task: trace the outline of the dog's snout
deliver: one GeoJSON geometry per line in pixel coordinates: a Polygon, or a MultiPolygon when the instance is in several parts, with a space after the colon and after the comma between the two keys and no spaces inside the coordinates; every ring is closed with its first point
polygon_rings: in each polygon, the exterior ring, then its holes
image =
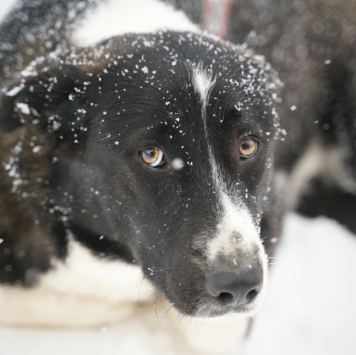
{"type": "Polygon", "coordinates": [[[237,272],[216,271],[206,275],[206,289],[210,296],[222,307],[230,307],[246,305],[254,300],[262,287],[263,277],[262,269],[258,266],[237,272]]]}

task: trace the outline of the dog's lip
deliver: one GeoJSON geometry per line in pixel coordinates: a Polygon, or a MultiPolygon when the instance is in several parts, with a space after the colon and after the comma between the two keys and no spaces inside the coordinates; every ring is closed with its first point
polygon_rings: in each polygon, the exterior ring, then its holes
{"type": "Polygon", "coordinates": [[[234,306],[222,307],[218,305],[214,304],[210,304],[210,309],[207,313],[207,317],[211,318],[220,317],[228,315],[238,315],[253,316],[255,313],[256,308],[255,304],[249,305],[248,306],[244,305],[234,306]]]}
{"type": "Polygon", "coordinates": [[[254,308],[253,304],[252,306],[250,305],[249,307],[245,305],[234,305],[236,306],[220,307],[215,307],[222,311],[225,311],[226,314],[231,313],[245,313],[250,312],[251,308],[254,308]]]}

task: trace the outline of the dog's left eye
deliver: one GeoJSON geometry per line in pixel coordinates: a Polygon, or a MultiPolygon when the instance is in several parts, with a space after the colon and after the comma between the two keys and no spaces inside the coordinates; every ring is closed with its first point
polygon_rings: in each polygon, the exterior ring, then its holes
{"type": "Polygon", "coordinates": [[[149,147],[144,149],[140,152],[140,156],[144,163],[150,166],[151,167],[158,167],[163,165],[164,163],[164,157],[163,152],[160,148],[156,147],[149,147]]]}
{"type": "Polygon", "coordinates": [[[240,159],[248,159],[253,157],[257,152],[258,148],[258,144],[256,140],[250,137],[245,137],[241,142],[239,148],[240,159]]]}

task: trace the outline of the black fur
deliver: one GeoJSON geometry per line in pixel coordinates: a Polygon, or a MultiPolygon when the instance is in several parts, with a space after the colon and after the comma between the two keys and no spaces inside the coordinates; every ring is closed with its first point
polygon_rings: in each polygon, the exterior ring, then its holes
{"type": "Polygon", "coordinates": [[[15,72],[20,71],[34,59],[40,56],[46,55],[50,51],[55,49],[61,44],[68,45],[68,38],[78,22],[82,19],[87,11],[95,7],[101,1],[95,0],[59,0],[55,2],[48,0],[34,1],[20,0],[11,12],[0,25],[1,38],[0,41],[0,80],[7,80],[12,78],[15,72]]]}

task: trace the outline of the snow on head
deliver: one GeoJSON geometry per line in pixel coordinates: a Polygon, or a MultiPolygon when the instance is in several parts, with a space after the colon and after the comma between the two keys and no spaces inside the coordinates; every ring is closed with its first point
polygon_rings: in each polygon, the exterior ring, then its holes
{"type": "Polygon", "coordinates": [[[18,94],[24,87],[24,84],[22,83],[18,86],[17,86],[6,92],[5,93],[6,96],[14,96],[18,94]]]}
{"type": "Polygon", "coordinates": [[[25,77],[32,76],[36,76],[38,74],[35,68],[31,65],[29,66],[25,69],[22,72],[21,70],[21,75],[25,77]]]}
{"type": "Polygon", "coordinates": [[[30,114],[30,109],[28,105],[29,104],[23,103],[16,103],[16,106],[23,114],[28,115],[30,114]]]}

